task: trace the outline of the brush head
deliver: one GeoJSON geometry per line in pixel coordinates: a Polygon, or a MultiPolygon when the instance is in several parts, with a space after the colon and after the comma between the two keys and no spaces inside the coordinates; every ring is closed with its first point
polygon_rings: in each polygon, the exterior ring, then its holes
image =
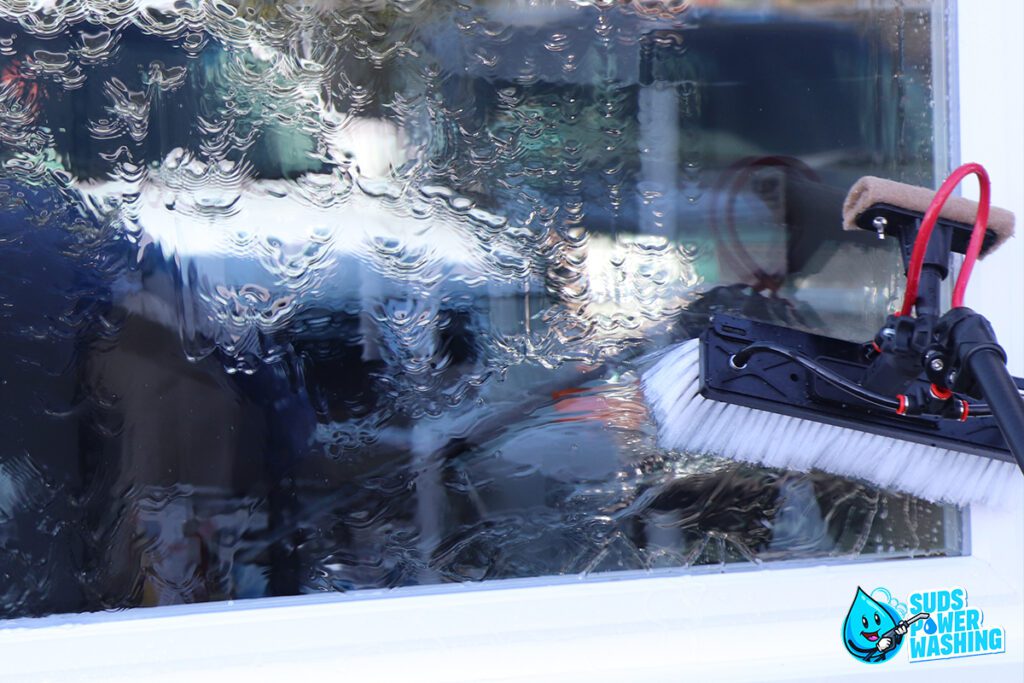
{"type": "Polygon", "coordinates": [[[715,456],[798,471],[818,470],[859,479],[884,488],[905,492],[928,500],[961,505],[1005,500],[1009,487],[1016,485],[1021,474],[1014,463],[950,449],[936,447],[851,428],[709,399],[701,395],[701,341],[695,338],[670,349],[641,377],[644,394],[658,427],[659,445],[668,449],[715,456]]]}
{"type": "MultiPolygon", "coordinates": [[[[866,212],[878,205],[897,207],[907,212],[924,216],[935,195],[935,191],[929,189],[866,175],[859,179],[850,190],[843,204],[842,213],[844,230],[860,230],[859,218],[866,212]]],[[[988,236],[981,252],[982,257],[993,251],[1014,234],[1014,214],[1006,209],[991,206],[987,228],[988,236]]],[[[973,224],[978,208],[978,203],[961,197],[953,197],[946,202],[940,214],[940,219],[963,225],[968,232],[973,224]]]]}

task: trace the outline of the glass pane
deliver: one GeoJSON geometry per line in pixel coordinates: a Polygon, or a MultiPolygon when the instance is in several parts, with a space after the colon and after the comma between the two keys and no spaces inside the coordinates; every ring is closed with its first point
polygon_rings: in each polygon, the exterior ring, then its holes
{"type": "Polygon", "coordinates": [[[934,19],[925,2],[441,1],[0,1],[0,508],[0,617],[452,581],[641,569],[743,566],[778,560],[958,554],[960,511],[828,474],[774,470],[660,447],[636,380],[650,353],[691,337],[720,309],[855,340],[869,337],[900,294],[901,263],[892,243],[840,230],[838,205],[853,180],[866,173],[929,185],[950,133],[933,112],[944,82],[932,74],[934,19]]]}

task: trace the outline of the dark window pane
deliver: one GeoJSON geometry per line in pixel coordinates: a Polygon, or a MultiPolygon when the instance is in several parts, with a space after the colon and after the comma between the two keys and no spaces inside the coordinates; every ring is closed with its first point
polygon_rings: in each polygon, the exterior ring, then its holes
{"type": "Polygon", "coordinates": [[[807,559],[959,554],[959,510],[821,473],[782,471],[660,448],[636,378],[649,353],[693,336],[718,310],[857,340],[871,335],[900,293],[901,263],[892,243],[841,231],[838,206],[852,181],[868,173],[927,185],[945,161],[944,76],[931,65],[941,30],[924,3],[792,2],[574,2],[569,0],[444,2],[97,2],[0,5],[0,617],[438,582],[807,559]]]}

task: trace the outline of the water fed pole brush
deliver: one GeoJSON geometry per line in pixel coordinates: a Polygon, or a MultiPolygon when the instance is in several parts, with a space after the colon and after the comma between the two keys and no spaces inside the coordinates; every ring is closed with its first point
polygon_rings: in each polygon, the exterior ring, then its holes
{"type": "Polygon", "coordinates": [[[872,340],[859,344],[726,315],[717,315],[699,339],[686,342],[666,354],[643,377],[643,387],[658,425],[661,444],[667,448],[711,454],[797,470],[817,469],[858,478],[937,501],[958,503],[1001,499],[1003,489],[1024,471],[1024,381],[1012,379],[1005,366],[1006,357],[985,317],[963,306],[963,296],[975,261],[1013,235],[1013,215],[989,206],[989,180],[984,168],[970,163],[957,169],[936,192],[876,178],[863,178],[852,188],[844,204],[844,228],[865,229],[900,242],[908,282],[901,310],[891,315],[872,340]],[[948,312],[941,311],[941,283],[948,277],[952,253],[964,254],[948,312]],[[982,190],[978,203],[949,196],[961,180],[972,173],[977,176],[982,190]]]}

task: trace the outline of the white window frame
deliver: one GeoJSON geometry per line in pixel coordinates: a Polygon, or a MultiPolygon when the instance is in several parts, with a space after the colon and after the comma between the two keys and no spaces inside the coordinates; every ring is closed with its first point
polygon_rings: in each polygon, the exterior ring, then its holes
{"type": "MultiPolygon", "coordinates": [[[[967,519],[970,554],[962,557],[817,565],[809,563],[771,565],[763,569],[719,574],[672,572],[578,578],[513,580],[461,586],[444,586],[143,609],[91,615],[65,615],[0,623],[0,680],[285,681],[330,677],[354,681],[621,681],[825,681],[869,674],[864,664],[855,661],[840,647],[840,627],[855,587],[885,586],[897,594],[956,585],[969,588],[971,604],[983,608],[987,623],[1005,627],[1006,653],[910,665],[904,657],[870,669],[871,680],[961,681],[966,676],[1019,683],[1024,662],[1024,476],[1009,496],[999,507],[972,506],[967,519]]],[[[993,202],[1024,216],[1024,5],[1020,0],[950,0],[949,24],[958,39],[949,61],[960,93],[944,111],[959,122],[959,157],[985,163],[993,178],[993,202]]],[[[977,268],[967,302],[991,318],[1018,375],[1024,374],[1024,240],[1017,238],[977,268]]],[[[963,193],[977,193],[969,183],[963,193]]]]}

